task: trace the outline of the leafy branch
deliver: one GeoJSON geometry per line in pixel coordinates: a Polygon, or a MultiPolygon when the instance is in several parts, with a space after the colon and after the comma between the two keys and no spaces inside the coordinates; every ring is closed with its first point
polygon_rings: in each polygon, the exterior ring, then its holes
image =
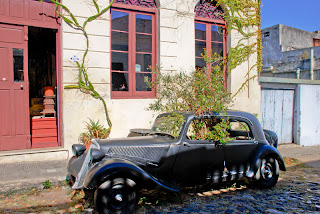
{"type": "Polygon", "coordinates": [[[225,12],[226,13],[222,14],[227,24],[229,30],[235,30],[241,34],[242,38],[238,41],[236,46],[230,48],[227,58],[228,66],[230,71],[249,59],[251,55],[257,53],[257,62],[251,66],[248,70],[245,75],[247,77],[246,81],[242,84],[238,90],[233,96],[234,97],[242,90],[246,87],[248,82],[253,79],[257,77],[257,75],[250,75],[250,72],[256,67],[259,75],[262,65],[262,43],[260,26],[261,22],[260,14],[260,5],[261,3],[257,0],[217,0],[217,6],[221,5],[225,5],[225,12]],[[251,38],[256,38],[256,40],[250,43],[249,42],[251,38]],[[245,44],[247,40],[249,44],[245,44]]]}
{"type": "MultiPolygon", "coordinates": [[[[90,94],[93,98],[98,99],[103,103],[104,110],[109,127],[107,130],[110,132],[112,127],[112,123],[109,116],[108,109],[106,103],[104,99],[95,89],[91,81],[89,80],[87,72],[88,69],[84,65],[87,54],[89,50],[89,40],[88,35],[85,29],[88,23],[93,21],[98,18],[102,15],[109,10],[114,0],[111,0],[109,4],[101,9],[97,3],[97,0],[92,0],[96,10],[96,14],[89,17],[81,24],[80,23],[75,16],[68,7],[55,0],[48,0],[55,4],[55,10],[57,15],[61,17],[63,21],[76,30],[82,31],[82,33],[86,40],[86,48],[84,53],[80,64],[77,60],[76,64],[78,69],[78,85],[73,85],[65,86],[65,89],[79,89],[82,93],[90,94]],[[59,6],[67,15],[71,17],[69,18],[61,13],[60,14],[59,6]]],[[[43,0],[38,1],[42,2],[43,0]]]]}

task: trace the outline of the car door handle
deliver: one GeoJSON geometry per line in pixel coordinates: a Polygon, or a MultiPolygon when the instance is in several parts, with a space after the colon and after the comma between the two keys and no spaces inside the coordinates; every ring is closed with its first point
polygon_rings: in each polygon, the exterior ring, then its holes
{"type": "Polygon", "coordinates": [[[185,142],[183,142],[183,146],[191,147],[190,146],[190,144],[185,142]]]}

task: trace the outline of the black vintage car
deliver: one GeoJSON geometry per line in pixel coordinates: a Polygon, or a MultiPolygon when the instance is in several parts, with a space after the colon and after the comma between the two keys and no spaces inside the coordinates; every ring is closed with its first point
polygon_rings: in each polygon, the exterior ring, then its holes
{"type": "MultiPolygon", "coordinates": [[[[138,188],[148,189],[161,188],[171,191],[178,191],[183,186],[191,186],[201,184],[214,183],[246,177],[252,180],[261,188],[270,188],[276,185],[279,175],[279,170],[286,170],[285,164],[278,150],[268,142],[257,118],[249,113],[237,111],[228,111],[227,115],[215,114],[206,114],[198,116],[192,113],[181,113],[186,120],[173,129],[168,130],[163,122],[166,117],[170,117],[170,114],[162,114],[157,117],[150,132],[141,134],[147,136],[139,136],[120,139],[93,139],[90,149],[86,149],[84,145],[76,144],[72,146],[74,154],[68,165],[68,177],[71,181],[74,189],[94,190],[94,198],[95,208],[98,213],[130,213],[137,204],[137,192],[138,188]],[[227,131],[231,140],[224,144],[208,139],[194,139],[193,127],[199,122],[209,127],[222,119],[228,119],[230,124],[227,131]]],[[[271,144],[276,145],[277,138],[274,133],[270,132],[266,136],[272,140],[271,144]]]]}

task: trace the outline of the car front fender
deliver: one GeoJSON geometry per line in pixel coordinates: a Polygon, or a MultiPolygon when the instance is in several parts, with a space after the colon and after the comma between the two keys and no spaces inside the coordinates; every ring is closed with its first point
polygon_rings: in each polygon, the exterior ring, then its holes
{"type": "Polygon", "coordinates": [[[84,187],[88,189],[94,189],[104,181],[118,176],[124,176],[133,179],[144,187],[150,186],[157,187],[161,187],[168,190],[176,192],[179,191],[179,187],[160,181],[156,178],[145,171],[138,166],[131,162],[127,160],[115,158],[111,158],[104,160],[92,167],[89,171],[87,175],[85,180],[84,187]]]}
{"type": "Polygon", "coordinates": [[[259,147],[256,153],[256,154],[252,160],[251,166],[249,171],[247,175],[248,177],[252,177],[255,175],[259,168],[261,163],[261,160],[268,156],[271,157],[272,157],[278,161],[279,166],[280,170],[285,171],[286,171],[286,167],[283,159],[281,155],[277,149],[270,145],[262,145],[264,146],[259,147]]]}

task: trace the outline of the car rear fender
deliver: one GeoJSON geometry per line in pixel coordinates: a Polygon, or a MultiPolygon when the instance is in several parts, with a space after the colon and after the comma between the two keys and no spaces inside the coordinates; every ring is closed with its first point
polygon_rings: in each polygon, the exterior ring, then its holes
{"type": "Polygon", "coordinates": [[[249,171],[247,175],[249,177],[253,177],[256,173],[261,164],[261,160],[265,158],[266,157],[272,157],[277,160],[279,165],[279,169],[283,171],[286,171],[286,167],[282,157],[278,150],[272,146],[268,145],[264,145],[260,147],[259,147],[257,152],[256,153],[256,154],[252,160],[251,166],[249,171]]]}
{"type": "Polygon", "coordinates": [[[131,162],[123,159],[115,159],[111,158],[101,162],[90,169],[87,175],[84,185],[85,188],[92,189],[96,188],[99,185],[106,180],[117,177],[129,177],[137,182],[143,187],[163,188],[168,190],[177,192],[180,189],[176,186],[159,181],[158,179],[151,175],[146,172],[138,166],[131,162]]]}

